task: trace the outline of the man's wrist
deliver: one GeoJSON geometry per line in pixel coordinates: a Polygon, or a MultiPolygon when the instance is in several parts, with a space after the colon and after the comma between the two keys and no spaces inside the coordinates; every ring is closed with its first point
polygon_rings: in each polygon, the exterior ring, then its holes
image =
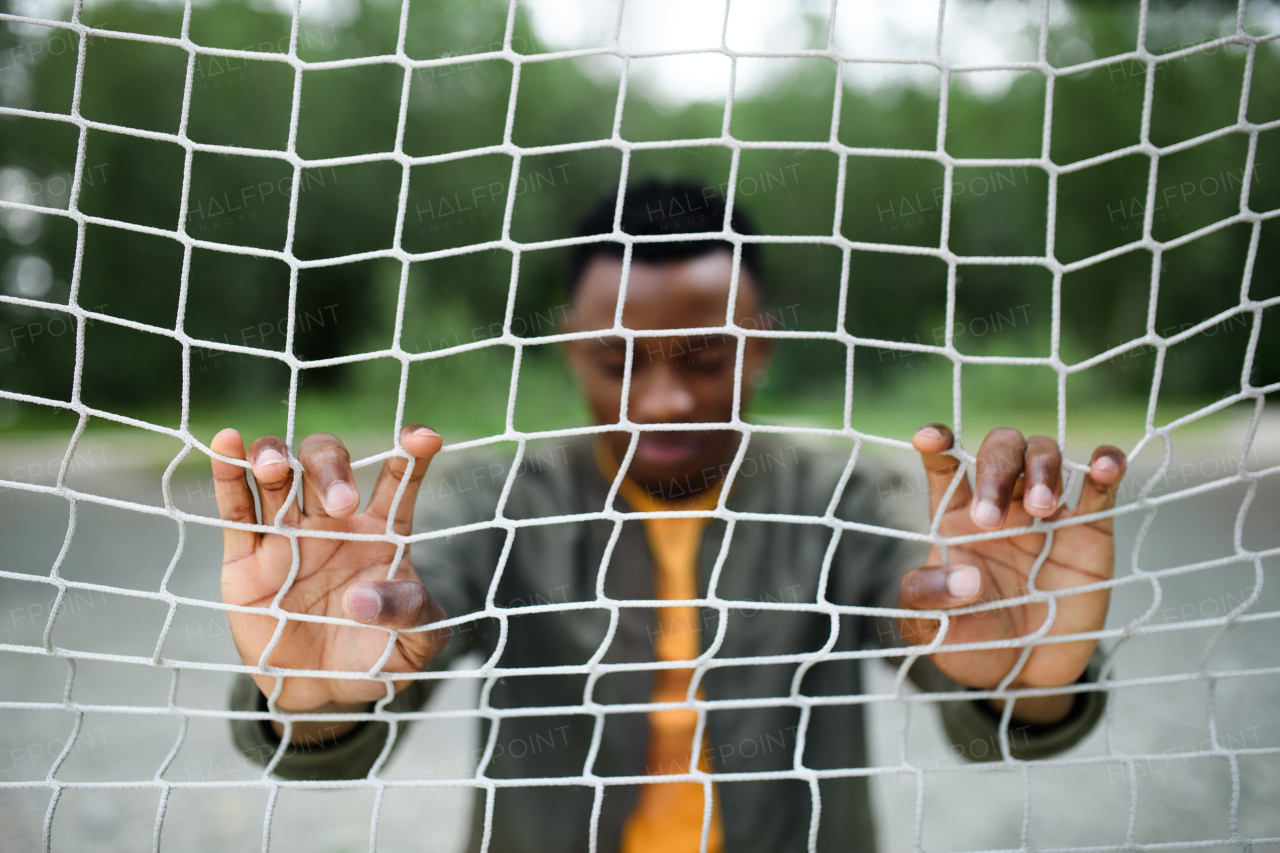
{"type": "MultiPolygon", "coordinates": [[[[293,720],[291,728],[289,745],[305,749],[322,748],[331,746],[360,727],[366,721],[356,720],[293,720]]],[[[325,705],[305,712],[311,714],[359,713],[367,711],[373,706],[369,703],[344,703],[330,702],[325,705]]],[[[272,731],[277,739],[284,739],[284,723],[274,719],[269,721],[272,731]]],[[[279,709],[288,713],[288,709],[279,709]]]]}
{"type": "MultiPolygon", "coordinates": [[[[1069,717],[1076,705],[1077,693],[1066,693],[1046,696],[1022,697],[1016,699],[1010,718],[1015,722],[1037,726],[1051,726],[1060,723],[1069,717]]],[[[985,701],[998,715],[1003,712],[1006,700],[993,698],[985,701]]]]}

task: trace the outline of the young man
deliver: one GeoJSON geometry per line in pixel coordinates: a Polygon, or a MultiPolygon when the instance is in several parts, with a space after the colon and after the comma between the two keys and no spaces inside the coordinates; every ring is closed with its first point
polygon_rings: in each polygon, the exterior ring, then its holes
{"type": "MultiPolygon", "coordinates": [[[[939,705],[947,733],[964,754],[997,756],[1001,715],[998,704],[962,692],[999,686],[1023,650],[971,646],[1037,633],[1049,613],[1044,601],[1028,601],[1029,577],[1046,538],[1032,532],[952,546],[946,566],[939,551],[860,527],[818,523],[833,503],[835,519],[894,528],[874,481],[857,469],[838,491],[845,462],[755,435],[724,500],[722,490],[743,436],[732,428],[737,339],[670,331],[723,326],[729,308],[733,263],[730,244],[705,238],[634,246],[621,325],[636,331],[628,398],[621,399],[628,346],[611,335],[624,268],[621,243],[585,243],[576,250],[566,331],[601,333],[572,340],[564,348],[597,422],[626,428],[569,441],[550,465],[525,465],[500,512],[504,520],[560,519],[505,530],[494,524],[499,488],[434,523],[437,527],[473,525],[467,532],[419,543],[386,581],[397,548],[382,541],[300,538],[298,573],[280,606],[331,621],[287,621],[266,663],[283,671],[369,671],[384,657],[390,633],[477,613],[451,628],[398,634],[382,672],[440,671],[463,649],[479,649],[505,672],[481,698],[485,707],[519,712],[502,718],[483,775],[500,780],[569,778],[567,783],[497,786],[487,848],[496,852],[586,850],[594,823],[601,852],[697,851],[705,831],[710,851],[806,850],[816,810],[818,850],[875,849],[868,793],[858,650],[879,643],[924,645],[936,639],[942,611],[1008,599],[1004,606],[950,616],[943,646],[911,668],[920,686],[962,694],[939,705]],[[864,611],[818,612],[816,603],[922,611],[892,628],[864,611]],[[708,511],[722,502],[738,514],[730,537],[726,521],[705,514],[652,519],[653,510],[708,511]],[[495,616],[506,608],[548,602],[581,606],[495,616]],[[825,772],[817,783],[778,776],[799,767],[825,772]],[[627,516],[604,518],[610,487],[627,464],[610,509],[627,516]],[[699,747],[698,736],[697,701],[708,703],[699,747]],[[705,653],[709,667],[698,680],[691,662],[705,653]],[[694,766],[715,783],[688,780],[694,766]]],[[[334,435],[312,435],[300,447],[302,505],[284,502],[292,486],[287,447],[278,437],[259,438],[246,452],[238,432],[223,430],[212,449],[252,465],[260,512],[241,466],[213,461],[220,514],[227,521],[356,534],[382,534],[408,466],[407,455],[388,458],[363,514],[347,451],[334,435]]],[[[939,523],[942,536],[962,536],[1093,514],[1111,507],[1126,461],[1115,447],[1097,448],[1076,507],[1061,506],[1061,461],[1055,441],[1003,429],[988,434],[979,451],[975,483],[958,482],[939,523]]],[[[289,676],[274,701],[278,710],[300,715],[275,772],[290,779],[363,779],[384,750],[389,727],[381,721],[323,718],[332,713],[368,714],[387,691],[383,681],[289,676]]],[[[1103,694],[1073,685],[1091,680],[1094,640],[1036,644],[1009,687],[1036,691],[1015,701],[1007,741],[1015,758],[1037,757],[1065,749],[1087,734],[1102,712],[1103,694]]],[[[1112,577],[1114,551],[1110,518],[1060,527],[1033,589],[1060,593],[1048,638],[1100,630],[1109,604],[1106,590],[1071,591],[1112,577]]],[[[280,535],[227,528],[222,583],[227,604],[266,608],[291,574],[292,544],[280,535]]],[[[620,225],[631,235],[722,232],[725,206],[691,185],[650,183],[629,190],[620,225]],[[704,209],[671,217],[671,200],[696,199],[704,209]]],[[[238,744],[270,759],[280,745],[284,715],[267,713],[277,679],[264,673],[239,681],[232,707],[263,714],[233,724],[238,744]]],[[[399,440],[414,464],[392,521],[397,534],[412,533],[416,494],[443,439],[427,427],[407,426],[399,440]]],[[[915,433],[936,512],[958,468],[948,427],[932,423],[915,433]]],[[[758,328],[764,302],[757,248],[744,245],[733,315],[741,328],[758,328]]],[[[278,630],[276,617],[231,612],[232,632],[244,662],[255,667],[278,630]]],[[[742,352],[742,409],[769,362],[770,341],[750,336],[742,352]]],[[[413,711],[424,702],[435,680],[399,680],[387,711],[413,711]]],[[[612,198],[585,219],[582,234],[612,233],[612,198]]],[[[479,788],[470,849],[479,849],[485,834],[486,793],[479,788]]],[[[733,231],[751,233],[745,218],[735,212],[733,231]]]]}

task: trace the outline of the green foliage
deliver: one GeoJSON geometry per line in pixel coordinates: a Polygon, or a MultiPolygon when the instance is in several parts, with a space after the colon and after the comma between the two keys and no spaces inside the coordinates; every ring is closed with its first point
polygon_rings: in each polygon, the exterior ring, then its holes
{"type": "MultiPolygon", "coordinates": [[[[280,353],[285,348],[291,286],[296,288],[293,353],[307,361],[389,348],[401,277],[398,265],[378,260],[308,267],[292,282],[284,262],[196,248],[187,260],[178,241],[96,223],[86,228],[78,302],[114,317],[280,353]],[[185,262],[191,267],[185,302],[178,297],[185,262]]],[[[176,144],[93,129],[88,133],[79,208],[89,214],[233,246],[286,250],[308,262],[388,248],[396,241],[402,168],[386,161],[302,172],[294,230],[289,228],[293,170],[276,158],[197,153],[192,157],[186,219],[179,224],[185,151],[176,144]]],[[[1047,247],[1069,264],[1141,239],[1150,160],[1135,154],[1061,175],[1051,223],[1049,177],[1037,167],[956,168],[948,246],[961,256],[1041,255],[1047,247]]],[[[400,245],[413,253],[465,247],[501,238],[509,184],[516,183],[510,235],[522,243],[562,239],[596,198],[617,188],[622,154],[609,148],[522,158],[492,150],[410,169],[400,245]]],[[[938,246],[942,238],[944,169],[929,159],[885,155],[881,148],[932,150],[938,141],[938,93],[911,86],[869,91],[849,85],[842,94],[837,137],[860,150],[847,158],[839,231],[849,239],[888,246],[938,246]]],[[[413,264],[408,276],[401,345],[425,352],[491,337],[504,318],[513,273],[510,253],[490,249],[413,264]]],[[[1156,239],[1180,238],[1232,214],[1247,181],[1253,210],[1274,209],[1280,177],[1280,131],[1259,141],[1253,176],[1245,176],[1246,136],[1228,136],[1161,159],[1154,215],[1156,239]]],[[[514,71],[505,59],[420,69],[411,75],[402,149],[413,157],[446,154],[502,144],[514,71]]],[[[281,151],[287,146],[296,75],[285,63],[196,56],[186,133],[199,142],[281,151]]],[[[404,74],[396,67],[373,65],[301,73],[296,151],[309,159],[387,151],[395,147],[404,74]]],[[[863,338],[936,344],[945,338],[947,266],[934,258],[858,248],[850,253],[844,326],[863,338]]],[[[1054,280],[1041,266],[973,264],[959,268],[954,336],[961,353],[1048,355],[1054,280]]],[[[87,47],[82,112],[96,121],[169,133],[179,130],[188,60],[183,50],[122,39],[96,38],[87,47]]],[[[182,352],[169,337],[98,322],[85,334],[84,398],[96,407],[177,424],[182,352]]],[[[1153,257],[1137,248],[1064,275],[1061,285],[1062,356],[1070,364],[1146,332],[1153,257]]],[[[1139,64],[1120,62],[1055,82],[1048,156],[1065,166],[1138,143],[1146,72],[1139,64]]],[[[735,195],[768,235],[825,235],[835,227],[838,158],[827,151],[744,151],[735,195]]],[[[523,65],[511,137],[521,147],[608,138],[614,122],[617,80],[570,60],[523,65]]],[[[948,96],[945,150],[963,158],[1040,156],[1047,84],[1040,74],[1022,73],[997,97],[956,79],[948,96]]],[[[1176,333],[1239,301],[1251,228],[1235,225],[1164,253],[1154,321],[1157,333],[1176,333]]],[[[1224,48],[1158,66],[1150,133],[1156,145],[1178,143],[1234,122],[1245,65],[1243,48],[1224,48]]],[[[831,134],[835,69],[823,59],[793,63],[768,91],[738,98],[728,127],[739,140],[823,141],[831,134]]],[[[74,340],[54,311],[0,304],[0,388],[66,400],[72,391],[74,340]]],[[[826,245],[776,245],[764,253],[775,326],[832,330],[838,321],[842,251],[826,245]]],[[[430,421],[430,409],[472,408],[483,428],[501,429],[511,368],[511,351],[493,349],[482,364],[461,356],[411,369],[409,406],[430,421]]],[[[17,62],[3,90],[32,110],[66,115],[70,109],[77,43],[69,32],[0,28],[0,48],[17,62]]],[[[76,129],[67,122],[0,116],[0,166],[25,170],[36,203],[65,208],[77,147],[76,129]]],[[[506,3],[454,1],[411,5],[406,51],[415,59],[471,54],[501,47],[506,3]]],[[[201,411],[232,401],[275,409],[289,392],[289,371],[274,360],[195,349],[190,360],[193,403],[201,411]]],[[[1237,320],[1172,350],[1160,394],[1201,398],[1238,390],[1248,326],[1237,320]]],[[[774,412],[818,399],[839,418],[847,353],[839,346],[783,344],[761,403],[774,412]]],[[[194,7],[190,35],[199,44],[287,53],[289,18],[242,0],[219,0],[194,7]]],[[[867,346],[854,352],[858,393],[949,401],[951,363],[867,346]]],[[[393,52],[400,7],[364,0],[348,23],[301,27],[298,54],[310,61],[393,52]]],[[[565,304],[565,249],[526,251],[516,272],[516,332],[534,337],[550,333],[565,304]]],[[[720,136],[724,107],[700,102],[675,108],[630,89],[619,129],[627,140],[702,140],[720,136]]],[[[393,408],[400,367],[388,361],[304,369],[299,378],[300,399],[356,399],[393,408]]],[[[709,192],[727,192],[731,157],[723,146],[694,142],[684,147],[633,153],[629,177],[680,176],[705,182],[709,192]]],[[[70,220],[45,214],[39,239],[27,246],[0,237],[0,264],[35,253],[51,264],[55,284],[41,298],[54,303],[69,299],[78,239],[70,220]]],[[[532,404],[537,395],[573,397],[553,347],[536,347],[524,358],[519,399],[531,424],[547,425],[582,416],[578,408],[532,404]]],[[[87,22],[113,30],[178,35],[180,7],[110,1],[86,9],[87,22]]],[[[1145,397],[1152,378],[1149,352],[1116,358],[1072,384],[1089,395],[1145,397]]],[[[1077,6],[1075,26],[1099,56],[1131,50],[1136,22],[1110,3],[1077,6]]],[[[1248,115],[1257,122],[1280,116],[1280,54],[1270,45],[1256,53],[1248,115]]],[[[974,371],[964,379],[979,397],[1052,399],[1052,388],[998,371],[974,371]]],[[[1280,262],[1271,221],[1247,286],[1254,299],[1275,296],[1280,262]]],[[[1257,381],[1274,381],[1280,370],[1273,317],[1254,364],[1257,381]]],[[[517,17],[514,45],[525,53],[542,52],[526,19],[517,17]]]]}

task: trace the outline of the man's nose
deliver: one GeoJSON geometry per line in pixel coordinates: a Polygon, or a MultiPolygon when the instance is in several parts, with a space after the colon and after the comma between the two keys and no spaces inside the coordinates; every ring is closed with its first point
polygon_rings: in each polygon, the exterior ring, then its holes
{"type": "Polygon", "coordinates": [[[696,399],[678,372],[659,361],[633,375],[629,403],[629,419],[638,423],[677,423],[689,421],[696,408],[696,399]]]}

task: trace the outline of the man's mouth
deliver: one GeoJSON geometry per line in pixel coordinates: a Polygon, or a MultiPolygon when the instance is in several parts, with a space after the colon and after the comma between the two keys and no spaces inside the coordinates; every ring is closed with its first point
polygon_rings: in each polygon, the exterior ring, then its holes
{"type": "Polygon", "coordinates": [[[686,463],[694,459],[701,451],[706,438],[704,433],[692,431],[662,431],[660,432],[642,432],[639,437],[635,454],[637,460],[647,464],[665,467],[686,463]]]}

